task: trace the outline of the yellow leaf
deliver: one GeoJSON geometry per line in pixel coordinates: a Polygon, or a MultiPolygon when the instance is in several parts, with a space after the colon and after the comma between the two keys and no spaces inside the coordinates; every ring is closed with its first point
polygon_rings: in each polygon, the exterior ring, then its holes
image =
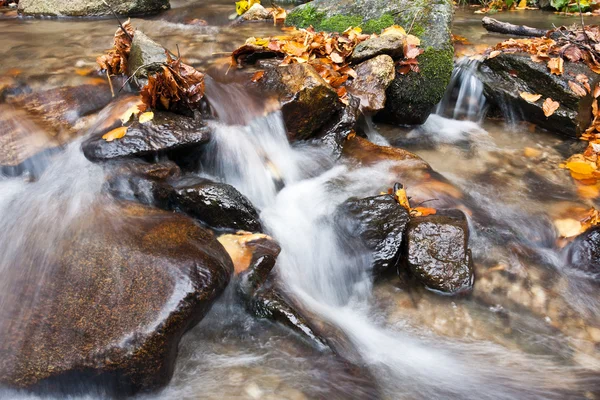
{"type": "Polygon", "coordinates": [[[129,107],[120,117],[121,120],[124,125],[126,123],[131,119],[132,115],[137,115],[139,112],[138,105],[139,107],[139,102],[136,102],[136,103],[129,107]]]}
{"type": "Polygon", "coordinates": [[[564,219],[558,219],[553,222],[560,236],[566,238],[576,236],[580,234],[582,229],[582,225],[581,222],[571,218],[564,219]]]}
{"type": "Polygon", "coordinates": [[[410,206],[406,191],[404,188],[403,188],[396,190],[395,195],[395,196],[399,204],[407,210],[410,210],[410,206]]]}
{"type": "Polygon", "coordinates": [[[584,161],[570,161],[565,164],[565,168],[566,168],[575,173],[580,175],[587,176],[592,176],[593,172],[597,170],[590,164],[584,161]]]}
{"type": "Polygon", "coordinates": [[[144,123],[151,121],[154,117],[154,113],[151,111],[143,113],[139,117],[139,122],[143,124],[144,123]]]}
{"type": "Polygon", "coordinates": [[[526,9],[527,7],[527,0],[521,0],[518,4],[516,8],[519,9],[526,9]]]}
{"type": "Polygon", "coordinates": [[[392,34],[395,34],[406,35],[406,31],[401,26],[395,25],[393,25],[389,27],[384,29],[381,34],[381,36],[392,34]]]}
{"type": "Polygon", "coordinates": [[[242,0],[235,3],[236,7],[236,12],[238,15],[242,15],[244,13],[250,8],[249,4],[247,0],[242,0]]]}
{"type": "Polygon", "coordinates": [[[530,103],[534,103],[539,100],[542,96],[543,95],[538,94],[534,94],[526,92],[521,92],[520,95],[520,97],[530,103]]]}
{"type": "Polygon", "coordinates": [[[108,142],[112,141],[116,139],[119,139],[126,135],[128,128],[127,126],[123,126],[112,130],[102,136],[102,139],[106,140],[108,142]]]}
{"type": "Polygon", "coordinates": [[[413,35],[408,35],[406,38],[406,45],[411,46],[420,46],[420,39],[417,37],[413,35]]]}
{"type": "Polygon", "coordinates": [[[544,102],[542,106],[544,113],[546,117],[549,117],[554,114],[555,111],[559,108],[560,104],[559,102],[554,101],[550,98],[547,98],[544,102]]]}

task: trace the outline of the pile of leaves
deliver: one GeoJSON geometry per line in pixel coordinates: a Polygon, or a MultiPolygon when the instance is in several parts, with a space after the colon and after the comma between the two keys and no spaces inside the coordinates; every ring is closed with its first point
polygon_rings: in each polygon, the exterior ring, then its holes
{"type": "Polygon", "coordinates": [[[593,207],[589,209],[578,208],[568,210],[570,214],[568,218],[562,218],[554,220],[554,225],[560,236],[564,238],[573,238],[588,230],[589,228],[600,225],[600,212],[593,207]]]}
{"type": "Polygon", "coordinates": [[[127,61],[131,48],[131,44],[135,31],[135,30],[131,25],[129,18],[122,26],[117,29],[114,36],[114,44],[113,48],[103,55],[97,58],[97,62],[101,69],[106,71],[111,75],[127,74],[127,61]]]}
{"type": "MultiPolygon", "coordinates": [[[[319,75],[337,91],[338,95],[343,102],[347,102],[347,93],[344,84],[350,78],[357,78],[356,72],[350,65],[349,58],[357,45],[366,40],[380,35],[374,34],[363,34],[361,28],[351,27],[341,33],[317,32],[310,26],[306,29],[284,28],[285,35],[266,38],[249,38],[244,45],[235,50],[231,57],[231,66],[237,66],[242,67],[261,57],[277,57],[282,58],[280,65],[286,65],[294,63],[307,63],[316,69],[319,75]]],[[[397,61],[397,72],[404,75],[410,71],[419,72],[417,57],[424,52],[420,47],[420,40],[415,36],[406,34],[405,30],[401,27],[394,25],[382,31],[381,35],[398,34],[402,35],[404,39],[404,59],[397,61]]],[[[255,78],[260,79],[260,75],[255,78]]]]}
{"type": "Polygon", "coordinates": [[[488,50],[488,57],[492,58],[503,52],[507,53],[524,52],[530,54],[533,62],[546,63],[552,74],[561,75],[564,71],[564,61],[585,63],[594,73],[600,73],[600,26],[594,25],[583,28],[573,29],[562,27],[549,31],[546,37],[521,39],[509,39],[488,50]]]}
{"type": "Polygon", "coordinates": [[[142,101],[144,105],[142,112],[148,109],[163,109],[168,110],[189,109],[195,109],[199,108],[200,102],[204,95],[205,85],[204,74],[198,71],[191,66],[181,62],[181,57],[173,58],[167,50],[166,53],[166,62],[161,67],[160,71],[148,77],[148,83],[142,88],[141,93],[142,101]]]}

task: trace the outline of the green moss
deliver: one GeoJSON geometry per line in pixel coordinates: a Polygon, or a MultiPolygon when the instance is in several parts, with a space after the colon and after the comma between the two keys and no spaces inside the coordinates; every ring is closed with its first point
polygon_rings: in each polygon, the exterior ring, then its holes
{"type": "Polygon", "coordinates": [[[305,28],[312,25],[318,31],[341,32],[345,31],[349,27],[360,27],[366,33],[378,33],[382,30],[394,24],[394,18],[390,13],[383,14],[380,18],[369,20],[363,22],[362,16],[356,15],[337,15],[327,18],[325,13],[317,11],[315,7],[309,4],[303,7],[296,8],[287,16],[286,25],[301,28],[305,28]]]}
{"type": "Polygon", "coordinates": [[[437,50],[431,47],[426,48],[423,54],[418,57],[420,72],[420,79],[407,80],[406,94],[414,93],[416,98],[423,102],[436,104],[441,100],[445,92],[448,83],[451,77],[454,66],[454,60],[453,62],[454,52],[451,45],[447,49],[437,50]]]}
{"type": "MultiPolygon", "coordinates": [[[[408,33],[409,33],[418,37],[422,37],[425,32],[425,28],[419,23],[415,23],[412,27],[408,33]]],[[[407,30],[410,28],[406,28],[407,30]]]]}

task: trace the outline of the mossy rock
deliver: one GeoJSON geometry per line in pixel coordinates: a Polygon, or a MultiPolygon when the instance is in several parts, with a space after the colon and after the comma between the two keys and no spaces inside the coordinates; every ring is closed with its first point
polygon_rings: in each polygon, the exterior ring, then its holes
{"type": "Polygon", "coordinates": [[[410,72],[405,75],[398,75],[388,90],[388,99],[385,110],[378,115],[380,120],[400,124],[416,124],[423,123],[436,105],[442,98],[451,76],[453,68],[453,51],[450,28],[453,16],[453,6],[451,0],[392,0],[388,1],[372,0],[353,1],[349,0],[316,0],[310,3],[296,7],[287,15],[286,24],[291,26],[304,27],[312,26],[317,30],[342,32],[350,26],[360,26],[365,33],[379,33],[382,29],[395,24],[402,26],[410,33],[418,36],[425,51],[419,58],[420,72],[410,72]]]}

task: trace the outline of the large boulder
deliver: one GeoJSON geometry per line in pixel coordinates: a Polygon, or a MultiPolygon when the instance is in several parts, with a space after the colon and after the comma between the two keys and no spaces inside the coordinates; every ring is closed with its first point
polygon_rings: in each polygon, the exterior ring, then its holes
{"type": "Polygon", "coordinates": [[[83,153],[88,159],[95,162],[126,158],[141,157],[197,147],[210,140],[210,129],[204,120],[198,116],[192,118],[168,112],[154,112],[155,117],[151,121],[143,123],[136,121],[130,125],[125,136],[109,142],[102,138],[105,131],[100,131],[89,138],[82,144],[83,153]]]}
{"type": "Polygon", "coordinates": [[[71,16],[75,17],[84,16],[107,16],[112,15],[111,8],[118,14],[125,15],[136,15],[151,14],[166,10],[170,7],[169,0],[108,0],[109,8],[103,0],[71,0],[67,1],[61,0],[20,0],[18,8],[20,14],[33,16],[71,16]]]}
{"type": "Polygon", "coordinates": [[[70,385],[100,383],[103,389],[121,396],[143,390],[151,390],[166,384],[172,376],[179,340],[184,333],[200,321],[227,285],[233,272],[231,259],[210,231],[205,230],[188,217],[131,203],[116,203],[102,201],[94,204],[78,216],[73,218],[59,237],[52,237],[52,252],[36,239],[45,235],[43,231],[26,237],[16,258],[9,258],[11,265],[3,265],[3,290],[0,294],[0,382],[4,385],[21,388],[50,388],[56,390],[77,390],[70,385]]]}
{"type": "Polygon", "coordinates": [[[162,66],[166,61],[166,50],[159,44],[145,34],[141,30],[136,30],[132,41],[130,51],[127,62],[128,75],[133,77],[133,80],[136,85],[140,89],[147,84],[149,74],[160,71],[162,66]]]}
{"type": "Polygon", "coordinates": [[[405,231],[410,218],[409,213],[390,195],[381,195],[362,199],[356,198],[350,198],[338,207],[335,217],[336,223],[344,234],[350,238],[360,240],[372,256],[372,271],[375,276],[379,276],[397,266],[400,260],[401,249],[405,231]]]}
{"type": "Polygon", "coordinates": [[[478,70],[478,76],[484,85],[484,92],[488,100],[504,111],[508,111],[512,115],[533,123],[548,130],[572,137],[578,137],[590,125],[592,117],[591,104],[594,97],[590,94],[580,97],[569,88],[570,81],[578,84],[575,78],[579,73],[589,77],[589,83],[592,88],[600,81],[600,76],[594,73],[583,63],[564,62],[564,73],[560,75],[551,74],[545,62],[539,63],[532,61],[529,54],[513,53],[502,53],[497,56],[483,61],[478,70]],[[560,103],[559,108],[549,117],[545,116],[542,106],[547,97],[560,103]],[[534,102],[528,102],[520,96],[523,92],[542,95],[540,99],[534,102]]]}
{"type": "Polygon", "coordinates": [[[263,91],[276,94],[281,105],[281,109],[288,134],[290,141],[308,139],[315,135],[336,112],[341,109],[342,105],[335,90],[320,76],[312,66],[305,64],[292,64],[268,69],[258,84],[263,91]]]}
{"type": "Polygon", "coordinates": [[[422,124],[443,96],[452,74],[454,49],[452,44],[450,28],[453,16],[453,2],[449,0],[393,0],[389,1],[369,0],[316,0],[295,8],[287,15],[286,24],[301,27],[314,26],[316,30],[335,31],[341,32],[350,26],[359,26],[367,33],[379,33],[382,29],[394,24],[398,24],[408,29],[412,27],[410,33],[419,37],[424,53],[418,57],[420,72],[410,72],[404,75],[398,73],[388,89],[388,98],[385,110],[379,114],[380,118],[388,122],[403,124],[422,124]]]}
{"type": "Polygon", "coordinates": [[[437,214],[423,217],[412,218],[408,225],[406,236],[406,259],[409,268],[414,277],[430,289],[449,294],[471,290],[474,280],[473,263],[470,250],[468,246],[469,231],[465,215],[460,210],[438,210],[437,214]]]}
{"type": "Polygon", "coordinates": [[[395,78],[395,67],[393,59],[388,55],[382,54],[361,63],[355,67],[357,78],[352,81],[347,87],[348,93],[360,99],[360,108],[365,113],[372,113],[383,109],[386,103],[386,90],[395,78]]]}

